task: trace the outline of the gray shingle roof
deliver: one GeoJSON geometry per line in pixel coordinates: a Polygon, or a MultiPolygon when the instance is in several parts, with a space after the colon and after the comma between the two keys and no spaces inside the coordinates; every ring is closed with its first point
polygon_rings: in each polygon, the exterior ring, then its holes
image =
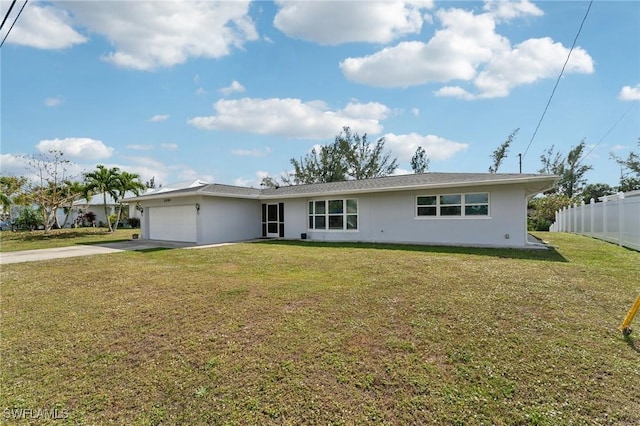
{"type": "Polygon", "coordinates": [[[156,198],[160,196],[191,195],[204,195],[262,199],[287,198],[324,195],[328,194],[378,192],[408,189],[456,187],[520,183],[526,184],[531,188],[529,192],[536,193],[549,188],[557,180],[557,176],[533,174],[502,174],[480,173],[431,173],[411,174],[359,180],[353,180],[337,182],[299,185],[260,189],[219,184],[210,184],[195,188],[189,188],[165,192],[161,194],[150,194],[135,198],[135,200],[142,199],[156,198]]]}

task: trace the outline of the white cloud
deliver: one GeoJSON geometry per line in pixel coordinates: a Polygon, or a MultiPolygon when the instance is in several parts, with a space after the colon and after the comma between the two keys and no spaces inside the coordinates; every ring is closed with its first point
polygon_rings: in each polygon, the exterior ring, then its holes
{"type": "Polygon", "coordinates": [[[59,96],[55,97],[46,98],[44,101],[44,105],[48,107],[56,107],[62,104],[62,98],[59,96]]]}
{"type": "Polygon", "coordinates": [[[201,96],[207,93],[205,89],[201,87],[200,87],[195,90],[196,95],[201,96]]]}
{"type": "Polygon", "coordinates": [[[249,150],[245,149],[234,149],[230,151],[232,155],[240,156],[259,157],[265,157],[270,154],[271,150],[268,146],[263,149],[253,149],[249,150]]]}
{"type": "Polygon", "coordinates": [[[102,141],[89,138],[69,138],[57,139],[43,140],[36,145],[37,150],[43,154],[51,150],[58,150],[63,152],[65,156],[75,158],[86,160],[96,160],[108,158],[113,154],[114,149],[105,145],[102,141]]]}
{"type": "Polygon", "coordinates": [[[234,185],[238,186],[247,187],[259,187],[261,182],[263,178],[271,175],[265,171],[257,171],[254,178],[246,178],[240,177],[235,179],[234,185]]]}
{"type": "Polygon", "coordinates": [[[531,16],[540,16],[544,15],[544,12],[528,0],[515,1],[493,0],[485,0],[484,10],[490,13],[498,20],[503,19],[507,20],[522,16],[530,15],[531,16]]]}
{"type": "MultiPolygon", "coordinates": [[[[496,32],[496,22],[527,15],[538,16],[543,12],[526,0],[517,3],[488,2],[485,7],[489,12],[479,14],[456,8],[438,10],[435,14],[442,26],[428,42],[406,41],[364,57],[350,57],[340,63],[340,68],[347,79],[359,83],[379,87],[404,87],[432,83],[448,83],[456,80],[473,84],[472,90],[453,84],[445,85],[436,91],[437,96],[451,96],[466,99],[491,98],[507,96],[512,88],[558,75],[570,50],[548,38],[528,39],[512,47],[509,40],[496,32]]],[[[573,51],[564,73],[593,73],[593,61],[586,51],[578,47],[573,51]]]]}
{"type": "Polygon", "coordinates": [[[311,41],[325,45],[334,45],[350,42],[362,42],[387,43],[397,38],[410,34],[419,34],[424,20],[423,11],[433,6],[433,0],[419,1],[346,1],[342,2],[326,1],[315,1],[299,2],[276,0],[279,9],[274,19],[274,26],[290,37],[311,41]]]}
{"type": "Polygon", "coordinates": [[[629,149],[629,147],[625,145],[616,144],[611,148],[613,152],[614,151],[621,151],[629,149]]]}
{"type": "Polygon", "coordinates": [[[72,13],[77,23],[87,28],[90,32],[102,35],[113,45],[114,50],[104,55],[103,59],[121,67],[142,70],[151,70],[183,63],[190,58],[218,58],[228,55],[235,48],[242,48],[247,41],[258,40],[258,35],[253,22],[248,14],[250,1],[215,2],[211,1],[137,1],[117,3],[110,2],[80,1],[69,1],[56,3],[72,13]]]}
{"type": "Polygon", "coordinates": [[[237,81],[233,80],[230,86],[220,89],[220,91],[223,95],[227,96],[230,94],[235,92],[240,93],[245,92],[245,87],[237,81]]]}
{"type": "MultiPolygon", "coordinates": [[[[62,49],[87,42],[87,38],[72,28],[70,14],[66,11],[57,7],[37,4],[30,4],[24,10],[7,39],[7,43],[15,44],[42,49],[62,49]]],[[[5,5],[7,8],[10,2],[2,2],[2,16],[6,14],[5,5]]],[[[13,9],[11,20],[16,12],[16,8],[13,9]]]]}
{"type": "Polygon", "coordinates": [[[149,120],[151,122],[159,122],[166,121],[170,116],[167,114],[163,114],[161,115],[156,115],[152,116],[149,120]]]}
{"type": "Polygon", "coordinates": [[[640,100],[640,84],[635,85],[634,87],[630,86],[624,86],[621,90],[619,95],[619,99],[625,101],[633,101],[640,100]]]}
{"type": "Polygon", "coordinates": [[[245,98],[237,100],[219,100],[213,105],[217,115],[193,117],[187,122],[197,128],[213,130],[229,130],[243,132],[249,131],[257,134],[272,135],[294,138],[321,139],[335,136],[345,126],[349,126],[354,132],[376,134],[383,130],[380,121],[388,115],[389,107],[373,102],[362,104],[351,102],[342,110],[331,110],[321,101],[304,102],[299,99],[288,98],[284,99],[276,98],[266,99],[245,98]]]}
{"type": "Polygon", "coordinates": [[[151,150],[153,149],[153,145],[149,144],[130,144],[126,146],[127,149],[144,151],[147,150],[151,150]]]}
{"type": "Polygon", "coordinates": [[[412,108],[411,111],[412,114],[417,117],[418,115],[419,117],[420,112],[421,111],[417,108],[412,108]]]}
{"type": "Polygon", "coordinates": [[[464,151],[468,148],[468,144],[448,140],[439,136],[431,135],[421,135],[414,133],[399,135],[389,133],[384,135],[385,141],[385,146],[401,161],[409,161],[414,154],[417,148],[421,146],[425,149],[428,158],[432,160],[445,160],[450,158],[459,152],[464,151]]]}
{"type": "Polygon", "coordinates": [[[160,145],[163,150],[172,151],[177,150],[178,148],[178,144],[172,143],[161,143],[161,145],[160,145]]]}

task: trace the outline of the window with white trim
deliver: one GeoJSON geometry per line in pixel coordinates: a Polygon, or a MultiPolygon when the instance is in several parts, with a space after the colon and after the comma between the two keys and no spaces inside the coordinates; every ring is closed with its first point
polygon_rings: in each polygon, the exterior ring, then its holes
{"type": "Polygon", "coordinates": [[[355,199],[330,199],[328,200],[317,200],[309,201],[308,206],[308,225],[309,229],[320,230],[358,230],[358,201],[355,199]]]}
{"type": "Polygon", "coordinates": [[[454,194],[417,196],[416,201],[416,217],[448,217],[489,216],[489,193],[468,193],[466,194],[454,194]]]}

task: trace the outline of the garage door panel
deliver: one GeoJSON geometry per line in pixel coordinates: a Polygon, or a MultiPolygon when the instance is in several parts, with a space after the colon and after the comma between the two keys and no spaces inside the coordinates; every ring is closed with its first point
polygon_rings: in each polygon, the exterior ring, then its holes
{"type": "Polygon", "coordinates": [[[176,241],[197,242],[196,211],[194,205],[185,205],[183,206],[171,206],[155,207],[149,208],[149,223],[150,239],[159,240],[176,241]]]}

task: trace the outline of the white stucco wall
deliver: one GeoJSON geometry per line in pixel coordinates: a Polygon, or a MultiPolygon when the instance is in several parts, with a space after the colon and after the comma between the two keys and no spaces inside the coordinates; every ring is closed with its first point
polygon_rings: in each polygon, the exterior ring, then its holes
{"type": "Polygon", "coordinates": [[[258,200],[246,199],[238,199],[219,197],[205,197],[200,201],[201,209],[198,218],[198,244],[205,244],[247,240],[261,237],[261,204],[258,200]]]}
{"type": "Polygon", "coordinates": [[[299,239],[304,232],[309,240],[333,241],[391,242],[427,244],[526,247],[526,202],[524,189],[518,185],[506,185],[498,187],[476,187],[451,190],[409,191],[310,198],[256,200],[219,197],[186,197],[169,201],[159,200],[145,201],[141,227],[142,238],[149,238],[147,207],[167,205],[166,203],[201,205],[197,218],[197,243],[202,244],[247,240],[262,237],[261,204],[283,202],[285,211],[285,239],[299,239]],[[416,196],[454,194],[488,192],[490,197],[489,216],[481,217],[416,217],[416,196]],[[321,231],[308,229],[308,201],[332,198],[354,198],[358,200],[358,231],[321,231]]]}
{"type": "MultiPolygon", "coordinates": [[[[358,231],[322,231],[306,229],[306,221],[300,232],[306,232],[309,239],[327,241],[407,242],[412,243],[522,247],[526,245],[526,202],[523,188],[515,186],[506,186],[501,188],[489,187],[459,188],[454,190],[416,191],[393,192],[361,195],[347,197],[358,199],[359,220],[358,231]],[[488,217],[458,217],[452,218],[436,217],[416,217],[416,197],[420,195],[438,195],[486,192],[490,195],[490,212],[488,217]]],[[[287,223],[290,231],[299,234],[292,224],[287,223]]]]}

